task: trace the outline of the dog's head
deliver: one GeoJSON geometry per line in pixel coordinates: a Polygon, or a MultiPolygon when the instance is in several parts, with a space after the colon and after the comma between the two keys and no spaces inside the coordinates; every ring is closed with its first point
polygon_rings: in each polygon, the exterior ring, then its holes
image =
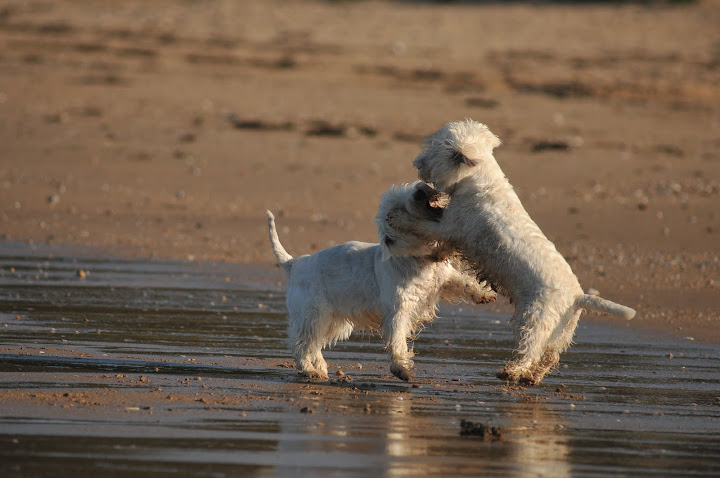
{"type": "Polygon", "coordinates": [[[421,151],[412,164],[419,170],[419,176],[422,180],[433,184],[442,191],[446,191],[468,175],[499,170],[492,154],[493,149],[501,145],[500,139],[492,133],[486,125],[466,118],[466,120],[448,123],[443,128],[426,138],[421,151]]]}
{"type": "Polygon", "coordinates": [[[431,242],[408,233],[397,230],[388,223],[388,215],[394,210],[404,210],[419,219],[439,220],[442,215],[442,206],[445,201],[444,196],[427,185],[419,181],[414,183],[391,187],[382,197],[376,220],[383,261],[393,256],[399,256],[430,257],[439,247],[438,242],[431,242]]]}

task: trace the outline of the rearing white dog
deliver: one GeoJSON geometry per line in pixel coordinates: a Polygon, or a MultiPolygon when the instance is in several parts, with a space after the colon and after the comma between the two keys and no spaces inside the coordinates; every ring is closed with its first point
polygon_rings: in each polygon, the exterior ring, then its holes
{"type": "Polygon", "coordinates": [[[285,251],[278,238],[272,213],[267,212],[269,233],[272,249],[288,278],[287,306],[289,314],[288,340],[298,368],[302,374],[315,378],[328,379],[327,366],[320,350],[325,346],[348,338],[354,329],[380,333],[386,344],[391,361],[391,371],[396,377],[408,381],[412,375],[412,352],[407,343],[415,336],[422,324],[434,318],[437,304],[441,300],[449,301],[469,298],[477,303],[495,301],[496,293],[477,281],[474,275],[459,271],[450,259],[440,257],[444,252],[436,242],[399,232],[387,224],[386,219],[392,209],[408,210],[418,218],[438,216],[443,210],[430,207],[431,196],[415,190],[412,184],[391,188],[382,198],[377,219],[380,244],[349,242],[314,253],[294,258],[285,251]]]}
{"type": "MultiPolygon", "coordinates": [[[[488,282],[499,292],[508,296],[515,307],[513,319],[516,347],[513,358],[498,374],[499,378],[530,384],[539,384],[545,375],[558,363],[560,354],[570,346],[582,309],[590,308],[631,319],[636,314],[633,309],[584,293],[569,265],[530,217],[491,153],[501,142],[485,125],[471,120],[449,123],[426,139],[422,151],[413,162],[421,179],[434,185],[437,189],[450,195],[450,201],[439,220],[418,220],[400,209],[390,210],[389,223],[398,229],[433,240],[441,241],[457,249],[476,270],[479,278],[488,282]]],[[[432,194],[432,187],[420,186],[432,194]]]]}

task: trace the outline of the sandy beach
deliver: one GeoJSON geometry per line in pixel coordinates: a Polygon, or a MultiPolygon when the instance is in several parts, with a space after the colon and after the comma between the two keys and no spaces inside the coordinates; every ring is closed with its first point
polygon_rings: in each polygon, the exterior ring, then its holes
{"type": "MultiPolygon", "coordinates": [[[[274,210],[285,247],[296,256],[349,240],[375,241],[374,217],[380,195],[391,185],[417,179],[411,164],[423,137],[449,121],[469,117],[487,124],[505,142],[495,155],[532,216],[567,259],[583,285],[639,311],[629,326],[714,342],[720,341],[720,34],[720,3],[710,0],[679,6],[466,3],[245,1],[58,1],[4,2],[0,7],[0,235],[1,241],[85,246],[115,257],[158,258],[272,265],[274,259],[266,241],[264,210],[274,210]]],[[[496,311],[509,311],[507,303],[499,301],[496,311]]]]}
{"type": "Polygon", "coordinates": [[[497,2],[235,0],[9,0],[0,2],[0,476],[260,476],[265,477],[370,476],[718,476],[720,459],[718,378],[720,318],[720,1],[702,0],[693,3],[497,2]],[[299,378],[286,344],[285,282],[267,242],[265,209],[274,211],[283,244],[295,256],[351,240],[376,241],[374,218],[381,194],[392,185],[416,180],[412,162],[423,138],[447,122],[468,117],[487,124],[504,141],[495,156],[533,218],[566,258],[585,288],[638,310],[630,322],[585,314],[559,367],[539,387],[514,387],[495,378],[513,349],[509,304],[442,306],[439,318],[414,341],[416,377],[409,384],[392,377],[380,337],[359,335],[323,352],[332,372],[328,382],[299,378]]]}

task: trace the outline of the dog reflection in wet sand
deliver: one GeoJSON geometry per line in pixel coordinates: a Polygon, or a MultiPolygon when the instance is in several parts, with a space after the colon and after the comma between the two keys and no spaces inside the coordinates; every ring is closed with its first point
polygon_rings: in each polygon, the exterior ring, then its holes
{"type": "Polygon", "coordinates": [[[412,349],[408,347],[408,341],[413,340],[423,324],[434,319],[438,302],[469,299],[476,303],[495,301],[496,295],[485,283],[479,283],[474,275],[465,272],[461,261],[440,243],[396,230],[385,220],[393,210],[400,210],[417,220],[442,217],[442,209],[434,205],[440,195],[416,188],[416,183],[391,188],[382,198],[376,219],[380,243],[347,242],[315,253],[294,258],[286,252],[279,240],[272,213],[268,211],[268,227],[272,249],[288,278],[287,306],[289,314],[288,341],[297,366],[301,373],[312,378],[328,379],[328,371],[321,350],[326,346],[348,338],[353,330],[379,332],[385,343],[390,357],[390,370],[396,377],[408,381],[412,375],[412,349]]]}
{"type": "MultiPolygon", "coordinates": [[[[636,314],[633,309],[584,293],[569,265],[526,212],[515,192],[493,156],[493,149],[500,145],[500,140],[483,124],[470,120],[449,123],[426,139],[422,151],[413,162],[421,179],[450,196],[450,201],[439,217],[420,220],[401,208],[389,210],[388,223],[398,230],[423,237],[427,241],[440,241],[458,250],[475,270],[479,278],[490,283],[494,289],[509,297],[516,309],[512,318],[515,337],[514,358],[499,372],[500,379],[527,384],[539,384],[547,373],[558,364],[560,354],[571,345],[578,320],[583,309],[593,309],[630,319],[636,314]]],[[[420,185],[428,196],[436,193],[429,185],[420,185]]]]}

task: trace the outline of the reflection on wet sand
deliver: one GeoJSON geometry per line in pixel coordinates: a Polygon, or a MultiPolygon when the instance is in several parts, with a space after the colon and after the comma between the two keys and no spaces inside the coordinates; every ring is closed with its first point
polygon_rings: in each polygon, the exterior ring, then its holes
{"type": "Polygon", "coordinates": [[[510,423],[510,428],[514,431],[512,444],[513,456],[518,465],[519,471],[524,476],[544,476],[561,478],[571,476],[571,467],[568,461],[570,452],[569,447],[569,439],[565,433],[566,426],[558,413],[551,411],[546,403],[540,402],[526,404],[522,407],[515,407],[508,415],[510,423]]]}
{"type": "MultiPolygon", "coordinates": [[[[503,441],[485,441],[480,437],[460,436],[459,416],[456,409],[444,414],[428,413],[427,404],[435,402],[411,390],[399,392],[372,391],[358,401],[357,390],[345,387],[309,385],[305,395],[315,410],[333,410],[339,413],[331,415],[309,414],[301,420],[282,421],[277,447],[280,456],[302,456],[304,465],[326,468],[349,469],[371,467],[377,476],[395,477],[416,476],[446,476],[450,473],[462,475],[475,473],[482,469],[497,472],[503,471],[521,475],[562,477],[571,476],[569,441],[559,414],[544,402],[497,404],[480,419],[503,425],[507,432],[503,441]],[[297,436],[315,437],[298,441],[297,436]]],[[[283,461],[282,469],[294,466],[283,461]]]]}
{"type": "Polygon", "coordinates": [[[416,342],[416,377],[411,385],[390,376],[380,341],[356,338],[327,351],[328,364],[345,370],[326,382],[310,382],[297,376],[285,344],[286,313],[276,271],[235,266],[155,261],[120,261],[44,254],[21,247],[0,252],[0,476],[45,475],[59,469],[79,474],[163,472],[202,476],[315,476],[328,472],[340,476],[550,476],[632,474],[640,470],[669,475],[717,476],[720,472],[720,408],[716,406],[719,351],[700,343],[679,343],[581,323],[577,344],[563,361],[568,367],[550,376],[541,388],[508,388],[495,378],[495,372],[506,359],[512,339],[505,321],[472,307],[445,310],[416,342]],[[460,436],[460,420],[500,425],[506,429],[504,441],[485,441],[475,436],[460,436]],[[87,272],[84,280],[77,277],[78,268],[87,272]],[[667,350],[677,351],[670,361],[667,350]]]}

